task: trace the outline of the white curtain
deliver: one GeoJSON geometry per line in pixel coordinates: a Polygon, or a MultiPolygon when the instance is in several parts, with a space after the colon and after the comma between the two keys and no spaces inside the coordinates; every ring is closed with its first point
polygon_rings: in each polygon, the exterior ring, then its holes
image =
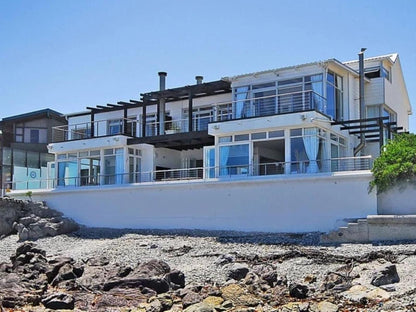
{"type": "Polygon", "coordinates": [[[306,128],[304,130],[303,143],[304,141],[305,150],[309,160],[309,165],[307,168],[307,173],[314,173],[319,172],[319,168],[317,164],[317,158],[319,147],[319,139],[317,135],[317,128],[306,128]]]}

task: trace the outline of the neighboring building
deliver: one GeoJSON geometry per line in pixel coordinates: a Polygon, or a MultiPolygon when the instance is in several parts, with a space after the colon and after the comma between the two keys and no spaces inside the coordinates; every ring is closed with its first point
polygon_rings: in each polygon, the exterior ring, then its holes
{"type": "Polygon", "coordinates": [[[47,188],[48,164],[52,164],[55,156],[48,153],[47,146],[52,140],[52,128],[67,124],[66,120],[61,113],[48,109],[41,110],[5,118],[0,121],[0,128],[2,132],[1,147],[1,188],[10,190],[47,188]]]}
{"type": "Polygon", "coordinates": [[[368,195],[366,186],[371,178],[370,168],[373,160],[379,153],[381,145],[397,131],[408,131],[408,116],[412,113],[398,55],[392,54],[366,59],[360,76],[359,61],[344,62],[334,59],[224,78],[217,81],[202,83],[202,76],[196,76],[197,84],[165,90],[166,73],[160,73],[160,90],[141,94],[141,100],[86,108],[90,111],[66,116],[69,125],[54,127],[54,143],[48,144],[49,152],[55,155],[55,160],[50,166],[55,178],[53,184],[48,184],[52,191],[39,192],[39,196],[84,223],[99,226],[224,228],[229,224],[229,229],[296,231],[315,230],[326,230],[345,219],[377,212],[375,195],[368,195]],[[69,201],[61,200],[75,192],[89,207],[82,211],[68,206],[69,201]],[[93,204],[101,207],[101,218],[92,219],[93,204]],[[165,219],[148,216],[155,211],[148,208],[156,205],[165,219]],[[253,201],[256,208],[249,213],[238,208],[253,201]],[[293,221],[294,215],[305,219],[303,223],[293,221]],[[325,207],[332,200],[335,205],[330,210],[325,207]],[[113,211],[116,204],[121,214],[113,211]],[[134,209],[136,201],[140,208],[134,209]]]}

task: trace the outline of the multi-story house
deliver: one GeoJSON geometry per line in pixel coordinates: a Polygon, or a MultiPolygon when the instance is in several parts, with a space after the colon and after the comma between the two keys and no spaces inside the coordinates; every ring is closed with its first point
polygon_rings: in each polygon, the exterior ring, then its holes
{"type": "Polygon", "coordinates": [[[64,125],[67,123],[62,114],[50,109],[41,110],[5,118],[0,121],[0,127],[2,134],[1,157],[1,181],[2,189],[12,189],[16,190],[23,189],[38,189],[47,187],[48,171],[48,164],[52,164],[54,160],[54,155],[48,153],[47,144],[52,143],[52,128],[64,125]]]}
{"type": "MultiPolygon", "coordinates": [[[[327,230],[341,220],[376,212],[376,196],[366,193],[373,158],[379,154],[380,146],[397,131],[408,131],[408,119],[411,109],[398,55],[394,54],[364,59],[361,51],[360,61],[342,62],[334,59],[223,78],[217,81],[204,83],[199,75],[195,84],[166,90],[166,73],[159,73],[160,90],[141,94],[141,99],[88,108],[86,112],[66,116],[69,124],[54,128],[55,142],[48,146],[50,152],[56,156],[51,168],[54,183],[47,185],[54,190],[45,192],[51,196],[50,201],[55,202],[59,195],[87,191],[91,198],[98,199],[91,193],[112,189],[119,194],[127,191],[129,195],[118,197],[132,214],[132,218],[118,222],[112,213],[108,213],[108,220],[90,224],[104,226],[144,226],[222,228],[227,219],[232,224],[227,228],[253,230],[327,230]],[[174,222],[148,217],[156,197],[165,212],[166,205],[173,204],[173,210],[185,214],[174,222]],[[238,208],[246,204],[258,206],[259,221],[249,222],[257,213],[242,216],[238,208]],[[293,222],[286,222],[295,215],[304,213],[311,222],[304,226],[293,226],[293,222]],[[336,209],[330,212],[323,207],[332,199],[337,202],[342,195],[334,195],[334,190],[344,194],[336,209]],[[345,192],[355,192],[359,205],[348,199],[345,192]],[[141,208],[133,209],[130,200],[139,200],[141,208]],[[221,222],[215,217],[230,208],[221,222]],[[239,217],[231,222],[230,211],[237,212],[239,217]],[[275,205],[283,205],[284,209],[270,212],[275,205]],[[204,207],[193,215],[195,205],[204,207]],[[165,192],[158,197],[157,192],[166,188],[165,192]],[[172,203],[184,195],[184,201],[172,203]],[[277,212],[279,223],[273,218],[277,212]],[[186,198],[184,190],[190,191],[186,198]]],[[[88,218],[79,211],[79,219],[85,222],[88,218]]],[[[108,206],[115,204],[106,197],[108,206]]],[[[112,211],[109,206],[102,211],[112,211]]],[[[61,208],[68,213],[70,208],[61,208]]]]}

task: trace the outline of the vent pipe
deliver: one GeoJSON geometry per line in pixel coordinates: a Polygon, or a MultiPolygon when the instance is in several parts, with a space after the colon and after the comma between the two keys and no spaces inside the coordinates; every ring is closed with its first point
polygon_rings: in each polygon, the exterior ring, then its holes
{"type": "Polygon", "coordinates": [[[203,78],[203,76],[195,76],[196,82],[198,85],[201,84],[202,84],[203,78]]]}
{"type": "MultiPolygon", "coordinates": [[[[165,134],[165,98],[160,98],[159,101],[159,105],[158,109],[159,113],[159,135],[161,135],[165,134]]],[[[166,90],[166,79],[167,73],[165,72],[160,72],[158,73],[159,77],[159,90],[162,91],[166,90]]]]}
{"type": "Polygon", "coordinates": [[[360,142],[354,149],[354,156],[356,156],[365,146],[365,136],[364,129],[365,131],[364,122],[365,117],[366,119],[366,114],[364,96],[364,79],[365,75],[364,70],[364,53],[366,49],[367,48],[361,48],[361,50],[359,54],[358,52],[359,60],[359,97],[360,119],[360,142]]]}
{"type": "Polygon", "coordinates": [[[160,83],[159,84],[160,87],[159,88],[160,91],[164,91],[166,88],[166,79],[167,73],[165,72],[158,72],[159,78],[160,83]]]}

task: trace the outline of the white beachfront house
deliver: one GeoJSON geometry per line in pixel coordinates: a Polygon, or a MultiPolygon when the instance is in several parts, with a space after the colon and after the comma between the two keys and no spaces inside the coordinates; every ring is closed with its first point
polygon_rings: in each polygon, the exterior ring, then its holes
{"type": "Polygon", "coordinates": [[[398,55],[394,54],[364,59],[361,51],[360,61],[342,62],[334,59],[223,78],[217,81],[204,83],[199,75],[195,84],[166,90],[166,73],[160,73],[160,90],[141,94],[141,99],[87,108],[89,111],[67,115],[68,125],[54,128],[55,142],[48,145],[49,152],[55,155],[55,161],[51,163],[48,189],[32,190],[35,198],[46,200],[51,205],[82,223],[95,226],[222,229],[269,231],[327,231],[349,219],[377,213],[376,195],[367,192],[372,161],[379,153],[381,145],[397,131],[408,131],[411,108],[398,55]]]}

